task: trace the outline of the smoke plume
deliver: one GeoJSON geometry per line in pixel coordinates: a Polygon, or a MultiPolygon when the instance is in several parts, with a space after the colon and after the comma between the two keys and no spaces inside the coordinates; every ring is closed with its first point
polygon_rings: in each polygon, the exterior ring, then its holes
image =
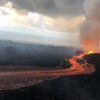
{"type": "Polygon", "coordinates": [[[99,12],[100,6],[100,0],[86,0],[86,3],[85,1],[84,6],[86,14],[86,19],[83,25],[82,26],[81,30],[80,31],[80,40],[82,44],[83,45],[84,45],[85,50],[90,50],[98,52],[99,50],[99,42],[100,28],[100,10],[99,12]]]}

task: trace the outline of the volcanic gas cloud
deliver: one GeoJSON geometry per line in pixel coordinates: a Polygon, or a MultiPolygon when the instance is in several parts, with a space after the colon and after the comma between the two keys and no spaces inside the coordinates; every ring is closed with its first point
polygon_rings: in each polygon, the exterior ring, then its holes
{"type": "Polygon", "coordinates": [[[85,4],[84,2],[84,6],[86,17],[85,15],[86,19],[81,28],[80,33],[80,41],[81,43],[84,47],[86,51],[92,50],[90,51],[98,52],[99,50],[99,39],[100,35],[99,37],[100,33],[100,10],[99,12],[100,6],[100,0],[86,0],[85,4]]]}

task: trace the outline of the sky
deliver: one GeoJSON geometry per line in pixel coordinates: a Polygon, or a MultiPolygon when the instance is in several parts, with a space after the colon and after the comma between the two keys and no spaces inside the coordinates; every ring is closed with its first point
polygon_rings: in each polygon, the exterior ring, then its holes
{"type": "Polygon", "coordinates": [[[85,0],[0,0],[0,39],[5,39],[14,40],[15,37],[17,38],[15,40],[19,40],[19,36],[20,37],[20,41],[29,41],[34,43],[38,43],[60,45],[65,45],[63,46],[72,45],[79,45],[79,38],[78,38],[80,27],[84,21],[85,20],[84,11],[84,4],[85,0]]]}

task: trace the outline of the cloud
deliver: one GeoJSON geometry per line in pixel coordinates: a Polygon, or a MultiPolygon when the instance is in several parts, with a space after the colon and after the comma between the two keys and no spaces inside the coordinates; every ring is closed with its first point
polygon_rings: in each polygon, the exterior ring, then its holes
{"type": "Polygon", "coordinates": [[[7,0],[0,0],[0,5],[1,5],[7,2],[7,0]]]}
{"type": "Polygon", "coordinates": [[[78,30],[83,21],[84,17],[83,13],[83,4],[84,0],[1,0],[2,2],[1,6],[7,9],[3,10],[3,14],[1,11],[0,14],[0,20],[2,23],[0,24],[8,25],[10,23],[11,25],[15,25],[15,24],[19,25],[20,24],[32,26],[37,26],[41,28],[46,28],[55,29],[59,31],[63,31],[72,32],[78,30]],[[7,11],[4,10],[9,10],[10,12],[10,13],[7,11]],[[6,8],[9,7],[10,5],[10,8],[6,8]],[[5,14],[7,15],[2,15],[5,14]],[[13,12],[14,10],[14,14],[13,12]],[[8,13],[10,14],[7,14],[8,13]]]}
{"type": "MultiPolygon", "coordinates": [[[[57,30],[68,31],[74,31],[78,29],[79,29],[80,26],[83,21],[83,16],[84,12],[83,8],[83,4],[85,0],[10,0],[14,3],[14,7],[20,10],[35,12],[37,12],[41,14],[42,14],[46,15],[44,17],[44,21],[49,18],[48,17],[48,16],[52,16],[53,24],[51,27],[52,29],[53,27],[57,29],[57,30]],[[69,19],[68,17],[69,15],[69,19]]],[[[50,23],[51,19],[50,21],[48,20],[48,23],[50,23]]]]}
{"type": "Polygon", "coordinates": [[[13,26],[17,24],[17,25],[21,25],[34,26],[32,27],[37,26],[41,28],[44,28],[55,29],[59,31],[77,31],[75,30],[79,29],[79,27],[83,21],[84,17],[85,16],[81,15],[73,16],[69,17],[66,15],[51,16],[39,13],[31,12],[27,10],[27,13],[23,13],[22,8],[21,11],[19,9],[15,9],[13,5],[15,5],[11,2],[6,2],[5,4],[0,7],[0,23],[1,21],[0,25],[11,25],[13,26]]]}
{"type": "Polygon", "coordinates": [[[83,13],[84,12],[82,6],[83,8],[83,4],[84,0],[8,0],[14,3],[14,7],[21,10],[23,10],[21,9],[29,11],[38,12],[43,14],[52,15],[56,15],[54,16],[59,15],[67,15],[65,14],[70,15],[78,15],[83,13]]]}
{"type": "MultiPolygon", "coordinates": [[[[29,32],[24,29],[34,29],[34,27],[41,33],[44,38],[43,32],[45,33],[46,31],[49,35],[53,34],[53,36],[57,34],[57,35],[60,34],[60,36],[64,37],[66,39],[61,39],[63,40],[59,41],[65,45],[68,43],[70,46],[71,42],[73,44],[74,42],[76,43],[75,46],[79,43],[74,41],[79,41],[78,40],[78,38],[79,34],[77,34],[77,30],[79,31],[80,26],[83,22],[85,18],[84,16],[83,5],[84,0],[0,0],[0,26],[4,25],[3,26],[2,28],[5,28],[5,26],[8,30],[10,26],[11,29],[12,27],[12,31],[14,28],[15,34],[18,33],[16,28],[18,28],[22,29],[24,33],[27,32],[29,36],[29,32]],[[55,30],[57,30],[53,32],[54,31],[51,31],[49,32],[48,29],[55,30]],[[60,31],[65,31],[63,32],[58,32],[60,31]],[[42,32],[40,31],[42,29],[42,32]],[[37,26],[38,28],[36,28],[37,26]],[[39,27],[40,29],[39,31],[39,27]],[[70,42],[68,42],[69,40],[70,42]],[[74,33],[76,34],[73,34],[74,33]]],[[[35,33],[36,35],[37,33],[37,32],[35,33]]],[[[57,42],[58,43],[60,44],[61,43],[57,42]]],[[[47,38],[47,40],[46,43],[48,40],[47,38]]],[[[33,30],[32,33],[33,34],[33,30]]],[[[34,31],[35,32],[35,29],[34,31]]],[[[53,42],[54,44],[54,41],[53,42]]]]}
{"type": "Polygon", "coordinates": [[[58,30],[62,31],[60,30],[64,31],[75,32],[78,30],[85,19],[86,18],[82,15],[74,17],[71,18],[65,17],[60,17],[56,18],[55,22],[55,26],[58,30]]]}

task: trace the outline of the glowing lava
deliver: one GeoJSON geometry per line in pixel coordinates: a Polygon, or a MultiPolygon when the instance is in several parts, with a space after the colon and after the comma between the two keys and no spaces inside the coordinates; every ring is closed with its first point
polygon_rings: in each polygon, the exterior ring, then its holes
{"type": "Polygon", "coordinates": [[[95,68],[94,65],[87,63],[88,62],[84,59],[83,58],[84,55],[93,53],[94,52],[90,51],[86,53],[85,52],[80,54],[81,55],[75,56],[74,56],[68,60],[70,62],[71,66],[70,68],[66,68],[51,70],[34,70],[31,75],[35,77],[56,77],[74,75],[89,74],[93,74],[91,73],[95,72],[95,68]],[[83,62],[81,63],[76,60],[80,60],[83,62]]]}
{"type": "Polygon", "coordinates": [[[50,69],[46,67],[44,68],[46,69],[40,69],[36,68],[38,69],[33,68],[35,69],[25,70],[8,70],[4,71],[0,70],[0,90],[4,90],[13,89],[17,88],[24,87],[36,84],[42,81],[48,79],[52,79],[53,77],[53,79],[63,76],[81,75],[84,74],[93,74],[91,73],[95,72],[95,66],[91,64],[87,63],[88,62],[84,59],[83,58],[84,55],[92,53],[90,50],[88,53],[83,53],[77,56],[75,56],[68,60],[71,64],[72,66],[70,68],[66,68],[50,69]],[[82,60],[82,62],[81,63],[76,60],[82,60]],[[8,83],[10,84],[7,84],[8,83]]]}
{"type": "Polygon", "coordinates": [[[88,62],[84,59],[83,58],[84,55],[93,53],[94,52],[90,51],[86,53],[85,52],[80,54],[81,55],[75,56],[74,55],[71,59],[67,60],[70,62],[71,66],[70,68],[66,68],[51,70],[34,70],[31,75],[35,77],[56,77],[65,76],[74,75],[89,74],[93,74],[91,73],[95,72],[95,68],[94,65],[87,63],[88,62]],[[76,60],[80,60],[83,62],[81,63],[76,60]]]}
{"type": "Polygon", "coordinates": [[[95,53],[93,51],[89,51],[87,54],[95,53]]]}
{"type": "Polygon", "coordinates": [[[69,67],[70,72],[72,70],[77,70],[78,73],[76,73],[77,75],[80,71],[80,74],[89,74],[95,72],[95,69],[94,65],[87,63],[87,61],[81,57],[85,56],[83,55],[94,53],[93,51],[89,51],[87,52],[81,53],[81,54],[77,56],[73,56],[70,60],[69,58],[69,61],[71,64],[72,65],[70,69],[69,67]],[[82,60],[83,63],[80,63],[76,60],[82,60]]]}

